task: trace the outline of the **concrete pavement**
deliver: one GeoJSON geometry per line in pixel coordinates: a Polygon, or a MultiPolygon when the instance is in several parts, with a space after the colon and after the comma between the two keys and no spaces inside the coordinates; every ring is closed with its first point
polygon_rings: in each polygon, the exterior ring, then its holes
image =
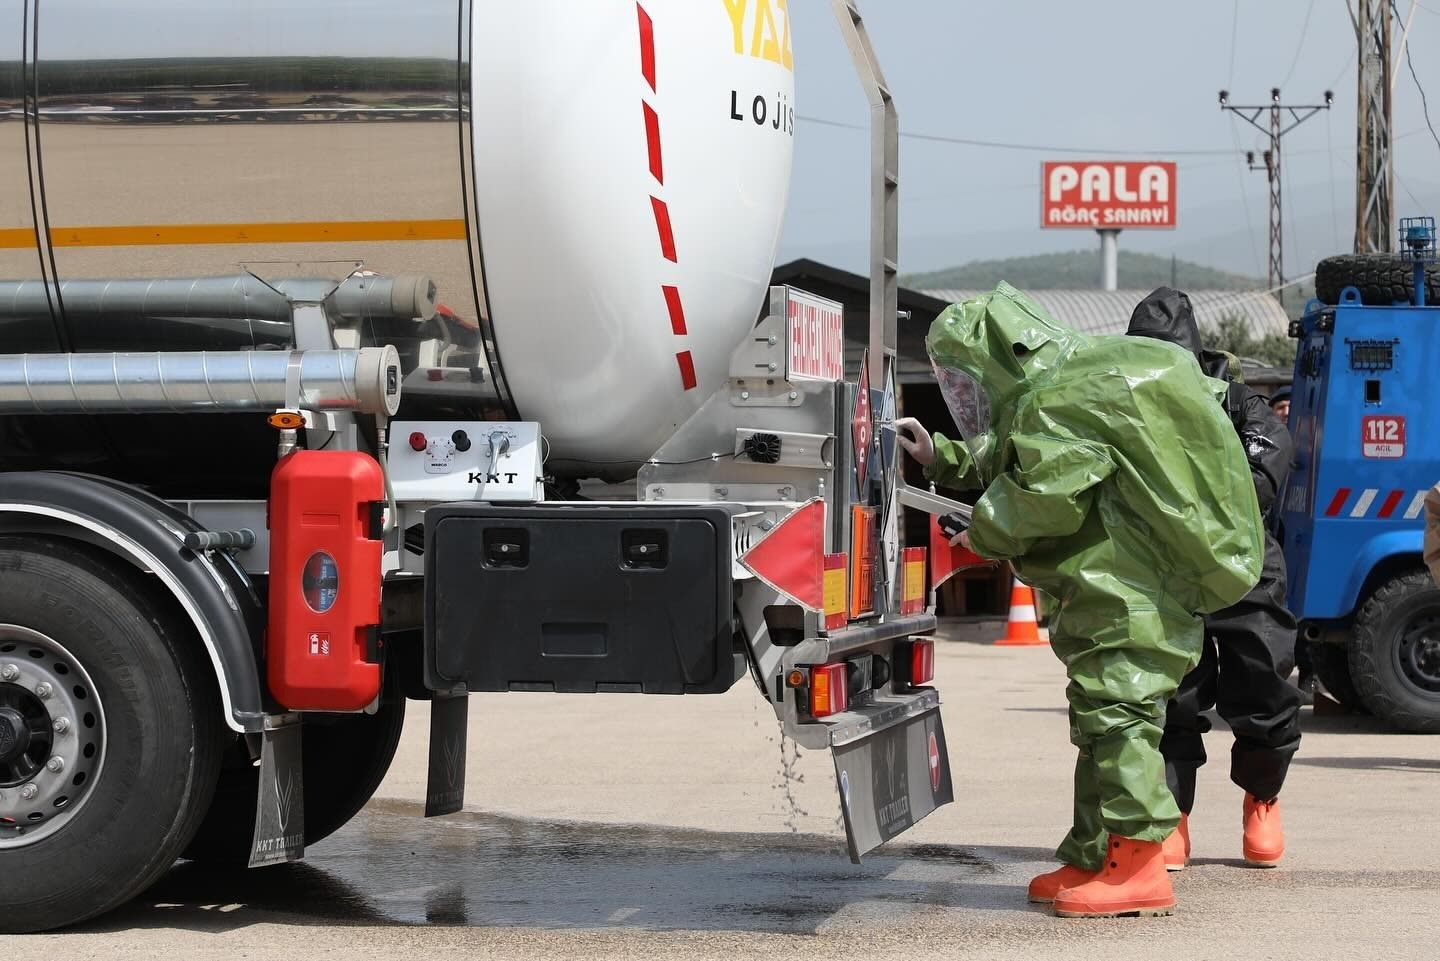
{"type": "Polygon", "coordinates": [[[1440,891],[1440,838],[1432,827],[1440,783],[1440,739],[1387,733],[1370,719],[1306,717],[1306,737],[1282,800],[1290,848],[1282,868],[1262,872],[1239,866],[1240,792],[1227,779],[1228,730],[1216,725],[1192,823],[1196,864],[1176,880],[1181,912],[1170,920],[1062,921],[1024,902],[1024,883],[1048,861],[1068,822],[1070,766],[1061,667],[1047,649],[941,644],[936,661],[957,799],[856,868],[845,859],[832,768],[826,755],[799,753],[781,738],[772,712],[747,681],[720,697],[488,695],[472,698],[466,813],[445,819],[421,821],[427,710],[412,704],[401,752],[375,803],[339,835],[312,848],[306,864],[225,877],[182,865],[137,904],[72,933],[0,940],[4,957],[354,958],[408,958],[455,950],[470,958],[678,958],[773,954],[802,957],[1151,958],[1432,958],[1440,951],[1433,909],[1440,891]]]}

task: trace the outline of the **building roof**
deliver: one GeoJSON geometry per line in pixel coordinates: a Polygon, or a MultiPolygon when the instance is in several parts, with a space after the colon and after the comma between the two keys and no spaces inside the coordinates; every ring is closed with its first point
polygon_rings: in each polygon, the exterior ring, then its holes
{"type": "MultiPolygon", "coordinates": [[[[772,275],[772,284],[793,286],[845,305],[846,365],[848,376],[856,376],[868,337],[869,278],[805,258],[778,265],[772,275]]],[[[902,315],[898,325],[898,379],[903,383],[928,382],[933,376],[923,342],[931,323],[948,305],[985,294],[989,290],[917,290],[900,286],[897,303],[902,315]]],[[[1089,334],[1123,334],[1133,309],[1150,291],[1028,290],[1024,292],[1063,323],[1089,334]]],[[[1251,292],[1187,291],[1202,326],[1212,326],[1228,313],[1240,312],[1257,333],[1286,333],[1289,319],[1277,300],[1269,294],[1251,292]]],[[[1247,362],[1246,375],[1247,383],[1289,383],[1289,371],[1275,371],[1247,362]]]]}
{"type": "MultiPolygon", "coordinates": [[[[1133,290],[1113,291],[1055,289],[1027,290],[1023,292],[1043,309],[1068,326],[1087,334],[1124,334],[1133,309],[1150,291],[1133,290]]],[[[1250,292],[1187,290],[1201,328],[1213,329],[1224,315],[1235,313],[1242,315],[1256,334],[1284,334],[1288,328],[1289,318],[1277,299],[1267,292],[1250,292]]],[[[924,290],[930,297],[951,304],[987,294],[988,290],[952,290],[924,290]]]]}

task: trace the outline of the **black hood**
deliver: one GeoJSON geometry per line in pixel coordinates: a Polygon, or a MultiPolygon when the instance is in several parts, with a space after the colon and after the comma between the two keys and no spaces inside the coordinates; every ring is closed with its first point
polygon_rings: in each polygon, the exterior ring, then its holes
{"type": "Polygon", "coordinates": [[[1126,334],[1133,336],[1141,336],[1166,341],[1180,346],[1194,354],[1199,361],[1204,350],[1199,329],[1190,300],[1186,294],[1168,287],[1160,287],[1143,299],[1133,311],[1126,334]]]}

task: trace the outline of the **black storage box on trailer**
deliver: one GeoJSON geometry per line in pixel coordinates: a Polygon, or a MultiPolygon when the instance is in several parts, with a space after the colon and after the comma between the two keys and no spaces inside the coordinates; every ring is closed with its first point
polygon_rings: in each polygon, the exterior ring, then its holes
{"type": "Polygon", "coordinates": [[[734,647],[730,506],[557,505],[508,507],[480,504],[451,504],[428,509],[425,515],[426,618],[425,655],[427,684],[436,691],[463,685],[471,692],[500,691],[722,693],[746,672],[745,656],[734,647]]]}

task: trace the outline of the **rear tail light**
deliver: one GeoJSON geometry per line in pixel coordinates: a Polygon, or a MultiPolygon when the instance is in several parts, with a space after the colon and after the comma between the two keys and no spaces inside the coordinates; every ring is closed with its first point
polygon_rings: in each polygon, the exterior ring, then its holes
{"type": "Polygon", "coordinates": [[[847,666],[843,663],[834,663],[813,668],[810,673],[810,712],[813,717],[820,718],[843,712],[848,708],[849,694],[848,689],[847,666]]]}
{"type": "Polygon", "coordinates": [[[934,679],[934,642],[930,640],[917,640],[910,643],[909,674],[908,682],[912,686],[918,686],[928,683],[934,679]]]}

